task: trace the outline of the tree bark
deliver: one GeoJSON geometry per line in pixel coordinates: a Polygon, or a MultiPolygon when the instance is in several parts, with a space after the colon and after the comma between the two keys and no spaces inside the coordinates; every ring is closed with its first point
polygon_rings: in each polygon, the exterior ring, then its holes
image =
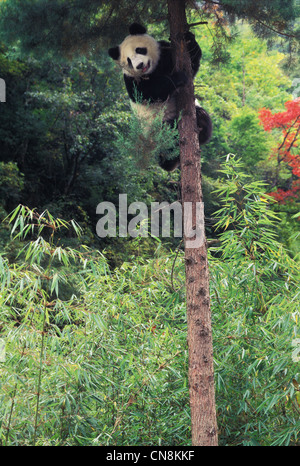
{"type": "MultiPolygon", "coordinates": [[[[209,287],[209,276],[207,256],[207,244],[204,231],[202,231],[202,241],[195,241],[195,247],[191,247],[192,242],[185,228],[184,234],[185,248],[186,288],[189,361],[189,387],[191,414],[192,444],[196,446],[213,446],[218,444],[214,383],[212,334],[209,287]]],[[[196,206],[203,202],[201,182],[200,150],[197,130],[193,81],[190,58],[184,42],[184,34],[188,29],[185,10],[185,0],[168,0],[168,8],[171,40],[173,45],[176,70],[186,71],[188,77],[188,81],[185,87],[180,90],[177,97],[178,110],[182,113],[179,125],[180,145],[181,179],[181,193],[184,218],[186,217],[188,203],[193,204],[192,225],[195,228],[204,230],[204,208],[202,212],[201,226],[196,215],[196,206]]]]}

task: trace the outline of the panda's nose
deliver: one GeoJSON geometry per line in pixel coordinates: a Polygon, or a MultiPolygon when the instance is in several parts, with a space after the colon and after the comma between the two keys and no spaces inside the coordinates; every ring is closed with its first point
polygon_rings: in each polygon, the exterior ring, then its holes
{"type": "Polygon", "coordinates": [[[138,69],[142,69],[144,67],[144,63],[142,61],[139,65],[138,64],[136,68],[138,69]]]}

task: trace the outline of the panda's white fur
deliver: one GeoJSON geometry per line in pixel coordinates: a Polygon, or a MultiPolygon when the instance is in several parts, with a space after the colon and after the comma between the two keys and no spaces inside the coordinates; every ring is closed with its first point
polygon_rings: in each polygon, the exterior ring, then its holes
{"type": "MultiPolygon", "coordinates": [[[[120,53],[119,63],[122,68],[124,75],[133,77],[136,79],[143,77],[143,79],[147,79],[147,75],[154,71],[160,59],[160,44],[152,37],[146,34],[138,34],[136,35],[130,35],[126,37],[119,47],[120,53]],[[140,48],[147,48],[147,54],[142,54],[136,53],[137,46],[140,48]],[[128,58],[130,59],[133,67],[129,67],[128,62],[128,58]],[[143,63],[143,67],[138,69],[141,63],[143,63]]],[[[139,118],[147,123],[146,127],[151,125],[154,118],[161,113],[164,121],[173,120],[176,116],[176,104],[174,96],[170,96],[165,102],[159,102],[150,104],[147,102],[130,102],[133,110],[139,118]]]]}
{"type": "Polygon", "coordinates": [[[146,34],[140,35],[130,35],[126,37],[119,47],[120,51],[120,57],[119,62],[125,75],[137,78],[140,76],[152,73],[158,64],[160,56],[160,47],[158,42],[152,37],[146,34]],[[147,55],[136,53],[137,43],[139,48],[147,48],[147,55]],[[130,58],[133,68],[128,67],[128,58],[130,58]],[[136,67],[143,63],[144,67],[139,69],[136,67]]]}
{"type": "Polygon", "coordinates": [[[177,114],[176,107],[176,101],[174,96],[170,96],[166,102],[162,102],[150,104],[146,103],[148,102],[140,103],[131,101],[130,103],[132,108],[134,112],[141,121],[147,122],[145,128],[151,125],[153,121],[158,115],[162,116],[163,121],[169,121],[175,119],[177,114]]]}

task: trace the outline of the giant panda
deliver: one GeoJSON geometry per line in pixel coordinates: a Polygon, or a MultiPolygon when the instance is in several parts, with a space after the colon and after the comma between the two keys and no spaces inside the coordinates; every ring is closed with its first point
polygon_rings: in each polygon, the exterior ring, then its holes
{"type": "MultiPolygon", "coordinates": [[[[174,126],[178,117],[175,98],[176,91],[186,84],[187,77],[184,71],[174,71],[171,43],[164,41],[158,41],[146,33],[146,28],[139,24],[135,23],[129,27],[129,34],[119,46],[112,47],[108,51],[109,56],[121,66],[127,91],[132,105],[140,116],[151,121],[163,105],[163,122],[174,126]]],[[[199,142],[201,146],[210,140],[212,132],[212,123],[209,115],[195,100],[197,123],[199,130],[199,142]]],[[[194,78],[199,68],[202,52],[192,33],[188,31],[185,36],[188,51],[190,55],[193,76],[194,78]]],[[[173,171],[179,164],[179,157],[170,160],[162,156],[159,163],[166,171],[173,171]]]]}

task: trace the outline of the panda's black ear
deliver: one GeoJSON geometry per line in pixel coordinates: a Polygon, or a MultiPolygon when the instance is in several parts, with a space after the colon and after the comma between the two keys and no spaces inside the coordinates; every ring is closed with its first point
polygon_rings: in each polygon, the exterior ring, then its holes
{"type": "Polygon", "coordinates": [[[109,56],[114,60],[118,60],[120,56],[120,51],[119,46],[115,46],[117,47],[110,48],[108,51],[109,56]]]}
{"type": "Polygon", "coordinates": [[[144,34],[146,33],[146,28],[143,26],[137,23],[133,23],[129,28],[129,31],[131,35],[135,35],[144,34]]]}

